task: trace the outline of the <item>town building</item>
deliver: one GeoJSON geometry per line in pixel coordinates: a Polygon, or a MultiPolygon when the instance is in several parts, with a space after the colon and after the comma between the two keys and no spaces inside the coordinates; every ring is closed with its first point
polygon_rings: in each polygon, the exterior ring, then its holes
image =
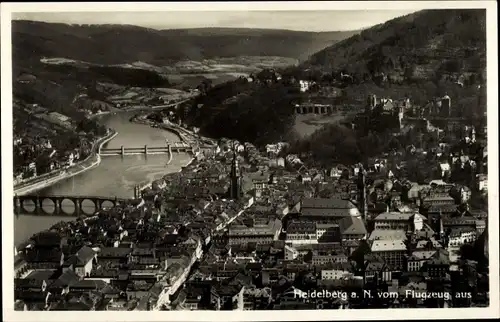
{"type": "Polygon", "coordinates": [[[378,256],[383,259],[386,264],[390,267],[396,270],[401,270],[405,265],[405,257],[407,248],[403,240],[374,240],[371,246],[371,251],[374,255],[378,256]]]}
{"type": "Polygon", "coordinates": [[[367,235],[367,231],[365,225],[363,221],[360,217],[345,217],[340,220],[339,223],[341,237],[341,241],[360,240],[366,239],[367,235]]]}
{"type": "Polygon", "coordinates": [[[244,245],[249,243],[264,244],[270,244],[277,240],[282,228],[282,224],[279,219],[270,220],[267,224],[259,224],[247,226],[245,225],[231,225],[228,230],[229,245],[238,245],[236,244],[244,245]]]}
{"type": "Polygon", "coordinates": [[[286,228],[286,238],[285,240],[287,244],[311,244],[318,243],[317,234],[316,223],[309,221],[300,221],[296,220],[290,222],[286,228]]]}
{"type": "Polygon", "coordinates": [[[435,255],[437,251],[432,249],[428,250],[422,249],[424,250],[416,250],[413,252],[411,254],[407,259],[407,271],[410,272],[419,272],[425,263],[435,255]]]}
{"type": "Polygon", "coordinates": [[[410,212],[384,212],[374,218],[374,226],[375,230],[397,230],[410,231],[419,230],[423,228],[423,224],[426,219],[425,217],[418,213],[410,212]]]}
{"type": "Polygon", "coordinates": [[[355,205],[351,201],[337,198],[304,198],[301,203],[301,216],[310,220],[327,221],[335,221],[345,217],[351,216],[360,217],[361,213],[355,205]]]}
{"type": "Polygon", "coordinates": [[[341,233],[339,224],[335,223],[316,223],[316,236],[318,243],[322,243],[339,242],[341,233]]]}

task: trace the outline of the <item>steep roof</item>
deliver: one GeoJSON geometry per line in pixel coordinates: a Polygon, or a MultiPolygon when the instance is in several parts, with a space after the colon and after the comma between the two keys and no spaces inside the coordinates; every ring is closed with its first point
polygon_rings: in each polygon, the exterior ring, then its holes
{"type": "Polygon", "coordinates": [[[67,270],[67,271],[61,274],[58,279],[51,284],[51,287],[64,287],[75,284],[79,281],[80,281],[80,277],[73,271],[71,270],[67,270]]]}
{"type": "Polygon", "coordinates": [[[119,258],[126,257],[132,252],[132,248],[126,247],[102,247],[98,253],[98,257],[107,258],[105,257],[115,258],[119,258]]]}
{"type": "Polygon", "coordinates": [[[369,239],[370,241],[377,240],[405,240],[406,238],[406,232],[402,230],[394,230],[380,229],[376,229],[370,234],[369,239]]]}
{"type": "Polygon", "coordinates": [[[350,234],[366,234],[367,232],[365,225],[361,218],[357,217],[353,217],[349,216],[342,219],[341,219],[339,223],[341,234],[345,235],[350,234]]]}
{"type": "Polygon", "coordinates": [[[407,221],[411,219],[415,214],[416,213],[410,212],[403,213],[399,212],[384,212],[377,216],[374,220],[377,221],[386,220],[403,221],[407,221]]]}
{"type": "Polygon", "coordinates": [[[83,246],[76,254],[77,259],[82,263],[87,263],[94,258],[94,257],[96,253],[93,249],[87,246],[83,246]]]}
{"type": "Polygon", "coordinates": [[[345,200],[337,198],[303,198],[301,205],[302,209],[306,208],[333,209],[351,209],[356,207],[349,200],[345,200]]]}
{"type": "Polygon", "coordinates": [[[385,240],[378,240],[374,241],[371,247],[371,251],[373,252],[384,251],[404,251],[406,250],[406,246],[403,241],[404,240],[395,240],[391,241],[385,240]]]}
{"type": "Polygon", "coordinates": [[[83,246],[75,255],[71,256],[64,262],[64,266],[68,266],[72,265],[79,266],[83,266],[93,259],[96,253],[93,249],[87,246],[83,246]]]}
{"type": "Polygon", "coordinates": [[[436,254],[437,251],[435,250],[415,250],[411,255],[411,257],[417,260],[422,260],[429,259],[436,254]]]}
{"type": "Polygon", "coordinates": [[[316,231],[316,227],[315,223],[311,222],[303,221],[293,221],[288,224],[287,230],[287,234],[296,233],[315,233],[316,231]]]}

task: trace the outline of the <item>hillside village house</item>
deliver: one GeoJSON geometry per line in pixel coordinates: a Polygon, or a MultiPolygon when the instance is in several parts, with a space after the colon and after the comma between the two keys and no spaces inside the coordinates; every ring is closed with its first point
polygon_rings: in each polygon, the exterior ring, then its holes
{"type": "Polygon", "coordinates": [[[23,141],[22,137],[15,137],[13,141],[13,145],[15,146],[19,145],[23,143],[23,141]]]}
{"type": "Polygon", "coordinates": [[[73,153],[74,152],[66,152],[65,155],[67,161],[66,162],[66,166],[69,167],[73,166],[74,164],[75,157],[73,153]]]}
{"type": "Polygon", "coordinates": [[[313,84],[313,82],[304,80],[299,80],[300,90],[302,92],[307,92],[309,89],[313,84]]]}
{"type": "Polygon", "coordinates": [[[463,227],[465,228],[458,228],[452,229],[449,236],[448,237],[448,241],[447,248],[454,248],[459,247],[465,244],[469,244],[474,242],[477,238],[477,234],[476,229],[463,227]]]}
{"type": "Polygon", "coordinates": [[[273,157],[279,154],[282,150],[287,144],[285,143],[280,143],[282,142],[275,144],[267,144],[265,148],[266,148],[267,155],[270,157],[273,157]]]}
{"type": "Polygon", "coordinates": [[[295,166],[303,164],[303,163],[298,156],[293,154],[290,154],[285,157],[285,161],[292,166],[295,166]]]}
{"type": "Polygon", "coordinates": [[[91,248],[87,246],[83,246],[76,254],[70,257],[64,262],[63,267],[63,272],[70,270],[74,271],[76,274],[82,277],[89,277],[91,272],[93,268],[96,263],[97,253],[91,248]]]}
{"type": "Polygon", "coordinates": [[[477,187],[478,191],[483,191],[483,190],[487,191],[488,189],[488,176],[484,174],[481,174],[477,175],[477,187]]]}

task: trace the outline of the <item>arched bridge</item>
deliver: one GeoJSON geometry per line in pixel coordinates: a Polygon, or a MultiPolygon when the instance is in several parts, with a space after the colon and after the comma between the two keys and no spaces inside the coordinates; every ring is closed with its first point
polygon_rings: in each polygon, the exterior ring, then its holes
{"type": "Polygon", "coordinates": [[[115,155],[126,155],[147,154],[145,155],[154,154],[164,154],[178,152],[189,152],[193,153],[194,148],[190,145],[185,143],[174,143],[163,146],[153,147],[146,145],[142,147],[130,147],[122,146],[119,148],[101,148],[98,153],[102,156],[115,155]]]}
{"type": "Polygon", "coordinates": [[[78,216],[84,214],[91,215],[104,207],[113,207],[125,200],[126,199],[98,196],[62,196],[40,195],[23,195],[14,197],[14,208],[15,214],[24,214],[39,215],[78,216]],[[83,205],[85,201],[87,205],[83,205]]]}
{"type": "Polygon", "coordinates": [[[157,147],[152,147],[145,145],[142,147],[128,147],[122,146],[119,148],[101,148],[98,153],[102,156],[125,155],[131,155],[144,154],[148,155],[155,154],[160,154],[183,153],[194,153],[200,150],[211,149],[215,146],[204,146],[192,145],[182,142],[174,143],[163,146],[157,147]]]}
{"type": "Polygon", "coordinates": [[[297,114],[330,114],[335,112],[339,109],[338,108],[331,105],[319,104],[305,104],[301,105],[296,105],[295,108],[297,114]]]}

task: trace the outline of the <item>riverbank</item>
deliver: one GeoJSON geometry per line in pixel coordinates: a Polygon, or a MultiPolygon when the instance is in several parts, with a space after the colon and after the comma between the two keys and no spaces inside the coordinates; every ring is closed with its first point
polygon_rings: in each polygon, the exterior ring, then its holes
{"type": "MultiPolygon", "coordinates": [[[[153,125],[158,125],[158,127],[171,132],[177,135],[180,139],[182,143],[190,144],[194,142],[198,144],[201,142],[206,143],[212,143],[213,140],[209,138],[199,136],[193,132],[172,123],[163,123],[159,124],[156,122],[146,119],[146,115],[134,115],[130,120],[130,122],[146,125],[152,126],[153,125]],[[191,139],[189,139],[185,136],[191,136],[191,139]]],[[[183,168],[188,166],[192,164],[196,159],[199,152],[196,152],[193,156],[183,167],[183,168]]],[[[152,186],[152,182],[150,182],[140,186],[142,187],[141,191],[147,188],[152,186]]],[[[172,154],[169,155],[169,161],[167,162],[167,166],[172,160],[172,154]]],[[[178,172],[178,173],[182,172],[182,167],[178,172]]]]}
{"type": "Polygon", "coordinates": [[[135,115],[129,120],[134,123],[152,126],[155,125],[159,128],[172,132],[177,135],[180,139],[182,143],[190,144],[194,143],[199,144],[209,144],[216,145],[215,140],[210,138],[201,136],[191,131],[180,126],[170,122],[166,123],[160,123],[146,119],[146,115],[135,115]]]}
{"type": "MultiPolygon", "coordinates": [[[[190,144],[193,141],[188,140],[182,132],[181,134],[181,130],[188,130],[183,129],[178,126],[171,123],[169,124],[161,123],[163,124],[159,124],[159,128],[166,130],[177,135],[182,143],[190,144]]],[[[133,123],[140,124],[150,126],[157,123],[146,119],[144,115],[140,116],[135,114],[129,121],[133,123]]],[[[178,172],[182,172],[182,168],[188,166],[194,162],[196,158],[196,154],[191,157],[189,161],[184,165],[181,168],[178,172]]],[[[140,189],[141,191],[147,188],[151,188],[153,181],[151,181],[140,185],[140,189]]],[[[169,159],[165,165],[169,165],[173,159],[173,153],[169,153],[169,159]]],[[[194,138],[195,133],[192,133],[194,138]]]]}
{"type": "Polygon", "coordinates": [[[36,178],[31,182],[26,183],[22,186],[14,187],[14,194],[21,195],[31,193],[48,187],[62,180],[70,178],[96,167],[100,164],[101,160],[100,156],[98,153],[99,149],[105,144],[114,138],[119,133],[113,130],[111,130],[106,136],[99,139],[93,144],[90,155],[85,159],[66,169],[58,170],[55,171],[36,178]]]}
{"type": "MultiPolygon", "coordinates": [[[[105,137],[100,139],[92,145],[92,153],[85,160],[81,161],[67,169],[59,169],[53,172],[47,173],[31,180],[18,185],[14,187],[14,194],[21,195],[31,193],[48,187],[58,182],[72,177],[94,168],[100,164],[100,157],[98,153],[100,147],[115,137],[118,133],[111,128],[111,133],[105,137]]],[[[189,97],[184,100],[165,105],[151,106],[135,106],[123,109],[117,109],[110,111],[105,111],[88,116],[88,118],[94,118],[109,114],[122,113],[134,111],[143,111],[154,110],[174,106],[186,102],[193,97],[189,97]]],[[[173,129],[170,131],[174,133],[183,140],[183,138],[177,130],[173,129]]],[[[172,158],[170,158],[168,164],[171,162],[172,158]]]]}
{"type": "Polygon", "coordinates": [[[178,136],[181,142],[186,143],[188,143],[184,137],[180,132],[177,127],[171,124],[159,123],[146,119],[146,115],[134,115],[131,119],[130,117],[130,122],[138,124],[150,126],[157,125],[159,126],[157,127],[171,132],[178,136]]]}
{"type": "Polygon", "coordinates": [[[134,106],[128,107],[122,109],[118,108],[114,108],[113,110],[96,113],[88,116],[88,118],[93,118],[114,113],[121,113],[145,110],[143,111],[151,110],[155,110],[163,108],[166,108],[178,105],[183,103],[193,98],[194,97],[190,97],[183,100],[173,103],[162,105],[151,106],[141,105],[134,106]]]}

